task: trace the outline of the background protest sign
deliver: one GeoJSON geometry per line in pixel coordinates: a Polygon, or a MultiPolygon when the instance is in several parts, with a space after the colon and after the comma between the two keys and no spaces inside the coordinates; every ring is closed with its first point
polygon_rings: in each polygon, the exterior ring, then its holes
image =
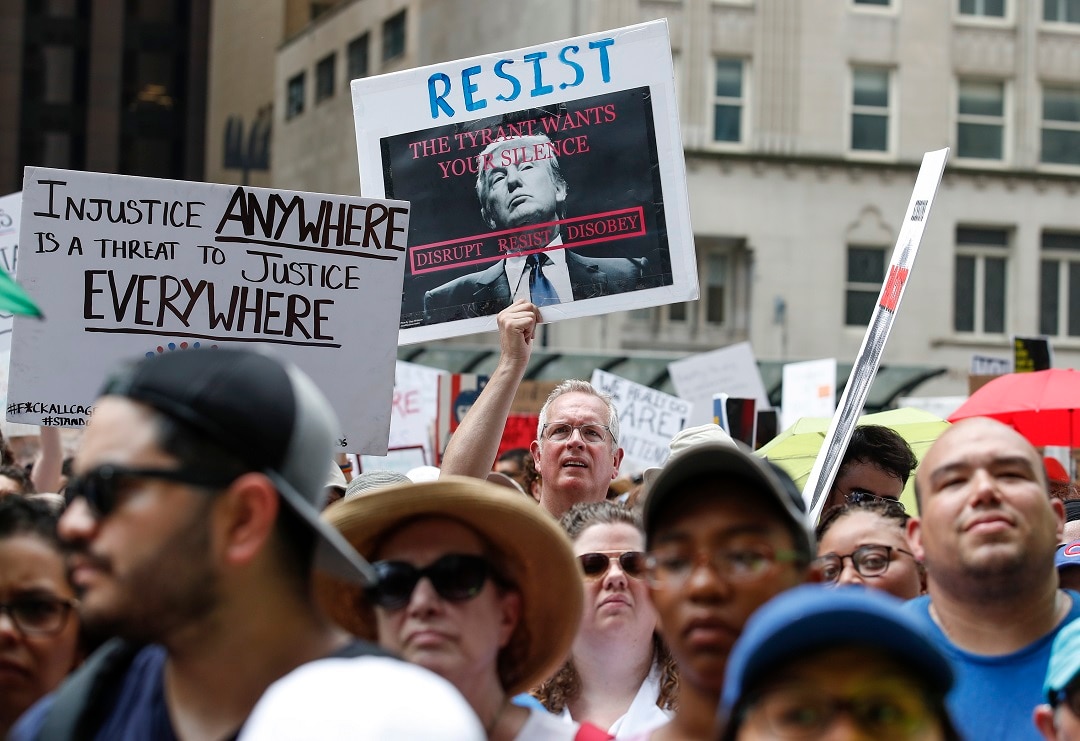
{"type": "MultiPolygon", "coordinates": [[[[17,266],[19,231],[19,224],[22,196],[21,191],[0,197],[0,267],[14,279],[17,266]]],[[[10,349],[13,315],[6,312],[0,311],[0,352],[5,352],[10,349]]]]}
{"type": "Polygon", "coordinates": [[[690,402],[637,383],[600,369],[595,369],[590,382],[600,391],[611,396],[619,418],[620,427],[619,444],[625,452],[621,469],[623,473],[639,472],[649,467],[662,466],[669,454],[669,444],[673,436],[686,426],[692,407],[690,402]]]}
{"type": "Polygon", "coordinates": [[[758,410],[771,409],[750,342],[741,342],[717,350],[690,356],[668,364],[668,369],[675,389],[679,397],[692,403],[692,411],[686,426],[697,426],[713,422],[712,401],[714,394],[726,392],[729,396],[756,399],[758,410]]]}
{"type": "Polygon", "coordinates": [[[438,395],[440,379],[447,373],[430,367],[398,360],[396,364],[389,441],[390,450],[421,447],[425,464],[434,460],[433,442],[434,436],[433,424],[438,411],[438,395]]]}
{"type": "Polygon", "coordinates": [[[833,417],[836,405],[837,360],[833,358],[784,364],[782,371],[781,429],[788,429],[801,417],[833,417]]]}
{"type": "Polygon", "coordinates": [[[651,23],[500,53],[352,81],[352,90],[362,190],[368,196],[402,198],[412,202],[408,259],[401,305],[401,342],[410,343],[496,329],[495,315],[517,295],[531,296],[527,255],[541,253],[556,264],[543,267],[562,303],[542,306],[545,322],[695,299],[698,286],[666,20],[651,23]]]}
{"type": "Polygon", "coordinates": [[[42,305],[44,321],[16,317],[13,337],[7,419],[38,425],[83,426],[89,417],[94,396],[109,369],[120,359],[200,347],[257,346],[303,367],[333,402],[343,426],[338,441],[341,451],[383,454],[387,447],[396,356],[396,309],[402,281],[409,213],[407,203],[328,195],[27,167],[24,178],[19,280],[42,305]]]}

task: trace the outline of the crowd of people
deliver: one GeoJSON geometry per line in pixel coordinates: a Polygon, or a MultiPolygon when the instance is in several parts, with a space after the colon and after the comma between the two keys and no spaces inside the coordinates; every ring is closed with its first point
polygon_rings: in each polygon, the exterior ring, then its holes
{"type": "Polygon", "coordinates": [[[902,438],[886,427],[856,429],[819,522],[810,522],[801,492],[783,469],[735,443],[715,424],[684,430],[670,442],[671,456],[631,490],[616,486],[622,461],[618,416],[611,400],[580,379],[562,382],[546,400],[531,448],[498,455],[505,421],[530,358],[541,310],[520,299],[499,312],[499,364],[449,444],[438,471],[360,473],[347,482],[332,457],[337,422],[331,405],[301,370],[260,353],[226,349],[181,351],[121,365],[105,383],[64,483],[54,456],[35,473],[45,481],[55,467],[60,498],[15,491],[0,494],[0,734],[14,739],[283,739],[422,738],[455,739],[1080,739],[1080,594],[1068,588],[1080,574],[1080,543],[1069,546],[1072,485],[1052,489],[1042,454],[1011,428],[983,417],[952,425],[918,461],[902,438]],[[918,512],[907,512],[899,496],[913,476],[918,512]]]}

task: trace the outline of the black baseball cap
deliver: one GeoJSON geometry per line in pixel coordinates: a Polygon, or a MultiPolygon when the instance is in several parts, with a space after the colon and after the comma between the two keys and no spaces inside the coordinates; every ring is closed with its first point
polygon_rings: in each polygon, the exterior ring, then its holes
{"type": "Polygon", "coordinates": [[[155,355],[117,368],[104,384],[99,396],[119,396],[140,402],[202,434],[247,465],[271,478],[283,502],[316,534],[315,567],[347,581],[364,584],[375,583],[374,570],[335,529],[320,519],[328,461],[332,459],[333,444],[340,428],[330,403],[310,378],[298,368],[262,353],[238,349],[202,348],[155,355]]]}

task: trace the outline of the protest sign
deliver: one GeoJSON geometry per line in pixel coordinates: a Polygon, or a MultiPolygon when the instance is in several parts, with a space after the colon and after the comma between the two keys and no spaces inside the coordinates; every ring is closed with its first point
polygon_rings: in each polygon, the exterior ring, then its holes
{"type": "Polygon", "coordinates": [[[438,411],[438,391],[440,379],[447,373],[434,368],[398,360],[396,364],[389,441],[390,450],[420,447],[424,460],[418,466],[435,460],[433,447],[434,431],[432,427],[438,411]]]}
{"type": "MultiPolygon", "coordinates": [[[[21,191],[0,197],[0,267],[14,279],[16,273],[18,252],[19,228],[19,222],[21,207],[21,191]]],[[[11,336],[13,317],[11,313],[0,311],[0,352],[5,352],[10,349],[11,336]]]]}
{"type": "Polygon", "coordinates": [[[1041,336],[1035,337],[1013,336],[1014,356],[1014,372],[1033,372],[1052,369],[1053,353],[1049,338],[1041,336]]]}
{"type": "Polygon", "coordinates": [[[401,308],[402,344],[497,329],[496,314],[518,296],[540,304],[545,322],[697,299],[698,287],[667,22],[657,21],[628,28],[352,81],[352,92],[362,192],[367,196],[400,198],[412,201],[408,257],[401,308]]]}
{"type": "Polygon", "coordinates": [[[784,364],[782,371],[781,429],[788,429],[801,417],[831,417],[835,411],[837,363],[836,358],[784,364]]]}
{"type": "Polygon", "coordinates": [[[723,393],[736,397],[756,399],[758,409],[771,409],[750,342],[734,344],[717,350],[690,356],[668,364],[668,369],[672,382],[679,397],[692,403],[692,411],[686,426],[697,426],[712,422],[712,401],[714,394],[723,393]]]}
{"type": "Polygon", "coordinates": [[[456,430],[488,381],[488,376],[461,373],[447,374],[442,375],[439,380],[436,425],[437,465],[441,465],[441,459],[450,438],[456,430]]]}
{"type": "Polygon", "coordinates": [[[382,454],[387,449],[396,354],[396,307],[400,297],[409,213],[407,203],[328,195],[27,167],[24,180],[19,267],[20,282],[40,301],[46,320],[14,319],[7,419],[39,425],[83,426],[90,416],[93,399],[106,374],[118,360],[202,347],[255,346],[302,367],[334,404],[342,424],[337,446],[343,451],[382,454]]]}
{"type": "Polygon", "coordinates": [[[591,383],[601,392],[610,395],[618,415],[620,427],[618,443],[624,452],[621,470],[625,473],[642,471],[646,468],[661,466],[668,457],[670,440],[687,425],[692,406],[688,401],[631,381],[611,373],[598,369],[593,372],[591,383]]]}

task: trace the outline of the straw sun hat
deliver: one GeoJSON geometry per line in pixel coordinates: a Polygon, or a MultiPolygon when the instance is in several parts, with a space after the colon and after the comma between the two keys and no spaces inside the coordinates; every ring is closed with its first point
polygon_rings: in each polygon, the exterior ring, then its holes
{"type": "MultiPolygon", "coordinates": [[[[580,570],[569,539],[557,522],[528,498],[474,478],[444,477],[436,481],[383,488],[328,507],[322,515],[364,556],[371,557],[383,536],[407,521],[419,518],[444,517],[459,521],[480,534],[495,551],[496,568],[513,582],[522,595],[521,618],[508,644],[499,654],[516,657],[508,668],[500,660],[500,679],[509,695],[531,689],[556,671],[568,656],[582,614],[583,596],[580,570]]],[[[374,610],[359,587],[316,574],[316,595],[322,607],[338,624],[360,637],[376,640],[374,610]]]]}

